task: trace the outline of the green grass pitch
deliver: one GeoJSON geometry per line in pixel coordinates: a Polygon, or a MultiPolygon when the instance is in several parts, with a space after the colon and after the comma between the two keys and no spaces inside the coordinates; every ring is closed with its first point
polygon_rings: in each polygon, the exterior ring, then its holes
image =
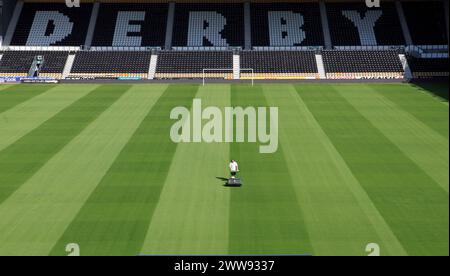
{"type": "Polygon", "coordinates": [[[68,84],[64,85],[0,85],[0,255],[67,255],[66,244],[79,244],[81,255],[198,254],[299,254],[326,255],[367,255],[366,246],[370,243],[378,243],[381,255],[449,255],[449,101],[435,95],[448,95],[448,85],[378,84],[258,84],[254,86],[234,84],[146,84],[68,84]],[[201,99],[204,107],[269,106],[279,107],[279,148],[274,154],[260,154],[256,143],[173,143],[168,134],[174,121],[169,118],[170,111],[177,106],[191,108],[194,98],[201,99]],[[218,177],[228,177],[227,163],[231,159],[238,159],[244,184],[242,188],[226,188],[218,177]]]}

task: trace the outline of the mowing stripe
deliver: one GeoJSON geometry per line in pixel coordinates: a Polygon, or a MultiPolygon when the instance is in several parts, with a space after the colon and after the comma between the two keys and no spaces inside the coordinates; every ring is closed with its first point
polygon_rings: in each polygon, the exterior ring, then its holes
{"type": "MultiPolygon", "coordinates": [[[[290,175],[281,146],[278,147],[278,151],[273,154],[259,154],[259,144],[253,143],[232,143],[230,151],[230,157],[237,160],[242,171],[243,187],[231,190],[229,254],[313,254],[302,212],[293,187],[293,180],[290,175]]],[[[232,87],[232,106],[245,106],[266,107],[267,105],[261,86],[249,87],[241,85],[232,87]]]]}
{"type": "MultiPolygon", "coordinates": [[[[449,111],[448,102],[444,105],[442,100],[432,95],[428,92],[424,92],[424,90],[414,85],[401,85],[398,84],[394,85],[370,85],[370,87],[374,89],[402,109],[412,115],[417,119],[440,134],[447,139],[449,138],[449,111]]],[[[447,94],[448,92],[448,85],[447,87],[447,94]]]]}
{"type": "MultiPolygon", "coordinates": [[[[315,119],[292,86],[280,85],[269,85],[264,87],[264,93],[271,106],[281,106],[280,113],[280,142],[285,150],[286,162],[293,179],[296,179],[294,186],[298,199],[302,207],[312,246],[317,255],[366,255],[365,248],[368,243],[378,243],[382,249],[381,255],[406,255],[406,252],[357,180],[315,119]]],[[[302,86],[302,89],[310,89],[320,93],[320,86],[302,86]]]]}
{"type": "MultiPolygon", "coordinates": [[[[58,141],[49,139],[50,144],[46,143],[47,147],[54,146],[58,151],[46,148],[46,152],[52,153],[51,158],[45,154],[40,154],[45,160],[49,159],[40,170],[9,197],[0,207],[0,255],[47,255],[62,234],[72,218],[81,207],[92,190],[99,181],[131,134],[127,136],[126,133],[133,131],[132,124],[137,125],[140,121],[139,105],[142,97],[134,97],[129,93],[120,98],[129,88],[128,86],[106,86],[98,89],[82,99],[52,120],[53,126],[48,125],[46,128],[54,131],[49,133],[64,132],[67,137],[58,141]],[[61,128],[61,122],[76,130],[83,130],[80,134],[61,128]],[[70,140],[67,145],[58,142],[70,140]],[[73,123],[72,119],[76,119],[77,123],[73,123]]],[[[43,159],[35,162],[43,163],[43,159]]]]}
{"type": "Polygon", "coordinates": [[[48,161],[54,155],[60,150],[115,101],[130,87],[126,86],[102,86],[74,103],[40,126],[18,140],[2,151],[0,153],[0,204],[5,200],[48,161]]]}
{"type": "Polygon", "coordinates": [[[97,86],[83,85],[70,86],[64,85],[49,90],[0,114],[0,151],[4,149],[52,117],[77,100],[85,96],[97,86]]]}
{"type": "Polygon", "coordinates": [[[40,85],[24,84],[16,85],[8,87],[2,90],[0,94],[0,113],[1,113],[19,104],[28,100],[45,92],[50,89],[56,87],[56,85],[50,85],[44,84],[40,85]]]}
{"type": "Polygon", "coordinates": [[[51,255],[64,255],[65,244],[75,242],[79,244],[83,255],[135,255],[139,254],[154,211],[156,206],[177,146],[170,140],[169,133],[173,121],[169,117],[170,112],[173,107],[180,105],[189,107],[197,91],[197,85],[171,85],[161,96],[147,115],[114,162],[106,174],[87,200],[83,207],[70,224],[59,241],[52,250],[51,255]]]}
{"type": "MultiPolygon", "coordinates": [[[[170,169],[143,246],[141,252],[143,254],[228,254],[229,189],[222,186],[224,182],[215,178],[227,176],[227,166],[229,158],[229,143],[183,143],[178,145],[170,169]]],[[[201,88],[195,98],[201,98],[203,107],[214,106],[222,108],[230,105],[230,85],[210,85],[201,88]]]]}
{"type": "Polygon", "coordinates": [[[329,86],[319,93],[315,90],[302,90],[301,87],[297,87],[299,94],[347,164],[376,207],[389,225],[396,236],[410,255],[448,255],[448,224],[449,213],[448,194],[413,162],[409,159],[376,128],[368,121],[334,89],[334,86],[329,86]]]}
{"type": "Polygon", "coordinates": [[[13,85],[1,84],[0,85],[0,93],[3,89],[4,90],[12,86],[13,85]]]}
{"type": "MultiPolygon", "coordinates": [[[[377,128],[408,157],[418,165],[448,193],[449,191],[449,151],[448,140],[408,113],[404,111],[395,104],[375,91],[371,88],[366,86],[359,86],[358,91],[344,86],[340,86],[336,88],[345,99],[361,114],[377,128]]],[[[448,124],[448,112],[444,119],[448,124]]]]}

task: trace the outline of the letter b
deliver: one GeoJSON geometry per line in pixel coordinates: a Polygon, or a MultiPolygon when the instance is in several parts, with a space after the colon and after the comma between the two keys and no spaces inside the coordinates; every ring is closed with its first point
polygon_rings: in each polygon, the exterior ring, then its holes
{"type": "Polygon", "coordinates": [[[268,16],[269,23],[270,43],[271,46],[293,46],[300,45],[306,38],[305,31],[301,29],[304,25],[304,19],[302,15],[298,13],[294,13],[290,11],[269,11],[268,16]]]}

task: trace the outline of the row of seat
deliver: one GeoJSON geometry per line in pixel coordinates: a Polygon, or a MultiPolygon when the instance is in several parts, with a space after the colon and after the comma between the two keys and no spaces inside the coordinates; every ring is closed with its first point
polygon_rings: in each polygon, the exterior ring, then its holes
{"type": "Polygon", "coordinates": [[[243,51],[240,55],[241,68],[253,68],[256,73],[306,73],[317,74],[318,72],[315,57],[315,53],[312,51],[243,51]]]}
{"type": "Polygon", "coordinates": [[[408,59],[408,63],[413,74],[414,78],[420,78],[441,77],[449,77],[449,58],[417,58],[410,56],[408,59]]]}
{"type": "MultiPolygon", "coordinates": [[[[352,51],[335,50],[331,51],[322,51],[322,58],[325,72],[329,78],[397,78],[402,77],[404,73],[398,52],[394,50],[380,51],[352,51]]],[[[241,51],[239,57],[242,78],[268,79],[279,78],[294,79],[319,77],[316,55],[315,51],[241,51]]],[[[233,52],[229,51],[160,51],[158,55],[156,70],[156,78],[168,79],[173,78],[201,78],[205,75],[212,78],[222,78],[229,79],[233,78],[233,52]]],[[[148,51],[81,51],[76,54],[71,70],[71,76],[94,77],[147,77],[149,73],[152,53],[148,51]]],[[[5,51],[0,62],[0,76],[27,76],[35,56],[44,56],[44,62],[41,72],[42,76],[46,75],[59,76],[63,73],[68,57],[68,52],[60,51],[5,51]]],[[[409,55],[408,60],[411,69],[415,76],[448,76],[448,58],[432,59],[416,58],[409,55]]]]}
{"type": "Polygon", "coordinates": [[[156,72],[158,74],[197,74],[202,75],[204,69],[226,69],[233,68],[233,63],[232,59],[233,53],[230,51],[206,51],[202,52],[186,51],[164,51],[159,53],[158,58],[158,64],[156,72]]]}
{"type": "Polygon", "coordinates": [[[324,51],[322,53],[325,70],[328,73],[374,73],[387,72],[400,73],[404,71],[397,51],[393,50],[389,50],[387,51],[324,51]]]}
{"type": "Polygon", "coordinates": [[[68,77],[70,79],[116,79],[120,78],[127,79],[146,79],[148,78],[148,74],[144,73],[70,73],[68,77]]]}
{"type": "Polygon", "coordinates": [[[43,56],[44,62],[40,72],[43,74],[57,74],[62,73],[68,57],[68,52],[62,51],[5,51],[0,62],[0,73],[5,74],[28,74],[34,59],[37,56],[43,56]]]}
{"type": "Polygon", "coordinates": [[[379,72],[375,73],[371,72],[360,72],[356,73],[327,73],[327,79],[341,80],[346,79],[353,79],[368,80],[372,80],[376,79],[379,80],[398,79],[402,79],[404,78],[404,74],[400,72],[379,72]]]}

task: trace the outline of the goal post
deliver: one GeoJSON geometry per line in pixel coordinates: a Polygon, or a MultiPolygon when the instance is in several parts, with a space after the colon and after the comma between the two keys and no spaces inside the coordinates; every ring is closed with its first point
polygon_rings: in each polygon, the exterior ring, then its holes
{"type": "Polygon", "coordinates": [[[241,73],[244,72],[249,72],[252,86],[254,86],[254,80],[255,78],[254,69],[250,68],[239,69],[239,75],[235,77],[235,70],[232,68],[204,68],[202,72],[202,82],[204,87],[206,84],[206,80],[208,77],[208,73],[213,75],[209,78],[229,79],[233,80],[234,79],[238,80],[241,79],[241,73]]]}

